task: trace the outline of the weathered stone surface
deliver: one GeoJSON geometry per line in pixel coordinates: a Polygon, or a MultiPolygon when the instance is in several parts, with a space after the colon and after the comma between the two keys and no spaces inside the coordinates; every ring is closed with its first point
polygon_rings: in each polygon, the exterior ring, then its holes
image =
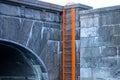
{"type": "MultiPolygon", "coordinates": [[[[80,69],[80,74],[81,76],[80,76],[81,78],[92,78],[92,68],[82,68],[80,69]]],[[[82,79],[85,80],[85,79],[82,79]]],[[[87,79],[86,79],[87,80],[87,79]]],[[[89,80],[89,79],[88,80],[89,80]]]]}
{"type": "Polygon", "coordinates": [[[80,40],[80,29],[77,29],[76,32],[76,40],[80,40]]]}
{"type": "Polygon", "coordinates": [[[101,59],[100,57],[81,57],[80,60],[80,67],[83,68],[94,68],[98,66],[100,64],[98,64],[101,59]]]}
{"type": "Polygon", "coordinates": [[[93,15],[87,15],[84,17],[85,16],[80,16],[81,27],[98,27],[99,25],[99,17],[97,17],[93,15]]]}
{"type": "Polygon", "coordinates": [[[76,66],[77,71],[76,69],[76,75],[77,77],[80,76],[80,63],[77,63],[76,66]]]}
{"type": "Polygon", "coordinates": [[[42,23],[40,22],[34,22],[31,28],[31,29],[28,40],[27,45],[28,46],[34,51],[37,53],[40,53],[42,49],[43,49],[47,42],[50,36],[49,35],[46,28],[42,26],[42,23]],[[34,47],[35,46],[37,47],[34,47]]]}
{"type": "Polygon", "coordinates": [[[33,18],[35,19],[39,19],[37,20],[41,19],[41,11],[39,10],[33,10],[33,18]]]}
{"type": "MultiPolygon", "coordinates": [[[[62,26],[61,28],[62,15],[61,17],[62,6],[52,5],[48,3],[41,2],[35,3],[37,1],[31,0],[29,1],[25,0],[21,0],[24,1],[21,5],[21,2],[22,1],[8,0],[11,2],[15,2],[16,4],[20,3],[19,6],[17,6],[8,3],[0,3],[0,14],[2,14],[0,17],[0,38],[11,40],[19,43],[24,45],[35,52],[36,53],[41,57],[47,67],[49,74],[50,80],[59,80],[61,75],[60,76],[61,70],[61,58],[62,46],[62,42],[59,42],[61,38],[61,32],[62,26]]],[[[76,46],[77,76],[79,76],[79,80],[120,80],[120,68],[119,70],[120,64],[120,51],[119,47],[120,43],[120,12],[120,8],[119,6],[115,8],[107,8],[91,10],[80,12],[78,12],[84,9],[82,8],[78,8],[77,6],[76,13],[76,46]]],[[[71,19],[70,21],[71,16],[69,10],[67,13],[67,29],[71,29],[71,19]]]]}
{"type": "Polygon", "coordinates": [[[34,22],[31,20],[21,19],[19,32],[18,37],[18,42],[24,45],[26,45],[29,37],[30,36],[30,32],[32,25],[34,22]]]}
{"type": "Polygon", "coordinates": [[[120,34],[120,25],[114,25],[112,26],[114,31],[113,34],[119,36],[120,34]]]}
{"type": "Polygon", "coordinates": [[[48,42],[47,43],[47,44],[42,51],[41,54],[39,54],[46,65],[48,70],[48,75],[49,73],[50,80],[58,80],[60,74],[59,73],[59,67],[60,69],[59,64],[60,62],[59,61],[60,57],[58,53],[58,49],[59,45],[58,47],[58,42],[50,41],[48,42]]]}
{"type": "Polygon", "coordinates": [[[113,37],[112,41],[114,45],[120,45],[120,36],[113,36],[113,37]]]}
{"type": "Polygon", "coordinates": [[[101,26],[105,25],[118,24],[119,24],[120,17],[119,13],[120,15],[120,12],[116,10],[116,11],[111,12],[113,11],[110,12],[106,12],[105,14],[105,12],[100,14],[100,19],[99,17],[100,24],[101,26]]]}
{"type": "Polygon", "coordinates": [[[22,0],[20,1],[30,2],[34,3],[38,1],[39,0],[22,0]]]}
{"type": "Polygon", "coordinates": [[[101,42],[99,42],[97,37],[81,37],[80,40],[81,40],[80,45],[80,47],[94,47],[102,45],[99,43],[101,42]]]}
{"type": "Polygon", "coordinates": [[[112,57],[117,56],[117,48],[115,47],[101,47],[101,56],[106,57],[112,57]]]}
{"type": "Polygon", "coordinates": [[[5,15],[16,16],[20,16],[20,8],[17,6],[10,5],[6,4],[0,3],[0,13],[5,15]]]}
{"type": "Polygon", "coordinates": [[[45,14],[46,16],[46,20],[49,21],[59,22],[59,15],[54,13],[46,12],[45,14]]]}
{"type": "Polygon", "coordinates": [[[43,22],[43,26],[45,27],[57,29],[60,29],[61,27],[59,23],[55,23],[47,22],[43,22]]]}
{"type": "Polygon", "coordinates": [[[120,46],[118,49],[118,56],[120,56],[120,46]]]}
{"type": "Polygon", "coordinates": [[[115,58],[101,58],[98,65],[100,67],[105,67],[112,68],[117,66],[117,59],[115,58]]]}
{"type": "Polygon", "coordinates": [[[97,77],[97,80],[100,80],[98,79],[103,80],[107,80],[105,79],[111,77],[110,73],[110,69],[108,68],[102,67],[104,68],[96,68],[92,69],[93,74],[93,78],[96,80],[97,77]]]}
{"type": "Polygon", "coordinates": [[[24,16],[27,18],[33,18],[33,9],[27,8],[25,8],[24,12],[24,16]]]}
{"type": "Polygon", "coordinates": [[[81,28],[81,31],[80,36],[83,37],[87,37],[98,36],[98,28],[96,27],[91,27],[89,28],[81,28]]]}
{"type": "Polygon", "coordinates": [[[76,40],[76,53],[80,53],[80,40],[76,40]]]}
{"type": "Polygon", "coordinates": [[[17,18],[3,17],[1,17],[2,22],[3,21],[1,25],[3,26],[0,26],[1,28],[1,38],[7,39],[10,40],[17,41],[19,36],[18,36],[20,28],[20,20],[17,18]]]}
{"type": "Polygon", "coordinates": [[[80,57],[100,57],[101,56],[100,49],[99,47],[90,47],[88,48],[80,48],[80,57]]]}
{"type": "Polygon", "coordinates": [[[113,35],[114,30],[112,26],[107,26],[103,27],[99,27],[98,32],[99,36],[103,36],[108,37],[112,35],[113,35]]]}
{"type": "MultiPolygon", "coordinates": [[[[81,33],[80,40],[81,45],[80,48],[80,64],[81,68],[86,68],[84,69],[91,68],[91,72],[90,75],[92,75],[92,78],[88,78],[87,76],[81,77],[81,76],[79,77],[83,80],[118,80],[120,79],[118,76],[120,75],[119,72],[120,71],[118,67],[120,65],[119,56],[120,51],[119,50],[120,40],[119,31],[120,33],[119,26],[120,22],[118,21],[117,21],[120,16],[119,14],[119,10],[111,8],[105,8],[101,9],[91,10],[80,12],[80,14],[81,30],[80,35],[81,33]],[[94,27],[97,29],[92,29],[94,27]],[[96,32],[95,34],[93,33],[96,32]],[[91,31],[90,29],[91,28],[91,31]]],[[[86,74],[88,73],[84,71],[86,74]]]]}
{"type": "Polygon", "coordinates": [[[50,38],[49,40],[55,40],[59,41],[60,40],[60,36],[61,36],[60,30],[52,28],[49,28],[50,38]]]}

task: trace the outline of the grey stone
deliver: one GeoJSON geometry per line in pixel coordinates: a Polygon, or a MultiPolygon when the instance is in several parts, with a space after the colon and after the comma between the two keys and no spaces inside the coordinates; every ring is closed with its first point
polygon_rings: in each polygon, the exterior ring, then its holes
{"type": "Polygon", "coordinates": [[[58,23],[44,22],[43,21],[43,26],[46,27],[50,28],[59,29],[60,31],[60,24],[58,23]]]}
{"type": "Polygon", "coordinates": [[[40,22],[33,22],[30,33],[29,34],[29,38],[26,44],[26,46],[27,46],[35,52],[38,53],[40,53],[42,49],[43,49],[47,42],[48,38],[47,36],[49,35],[45,32],[44,33],[45,28],[43,26],[42,28],[42,23],[40,22]],[[46,36],[46,37],[45,38],[45,36],[46,36]],[[37,47],[34,47],[35,46],[37,47]]]}
{"type": "Polygon", "coordinates": [[[98,67],[99,64],[98,64],[101,59],[100,57],[81,57],[80,60],[80,67],[83,68],[93,68],[98,67]]]}
{"type": "Polygon", "coordinates": [[[33,13],[34,15],[33,10],[34,9],[27,8],[25,8],[24,13],[25,18],[33,18],[33,13]]]}
{"type": "Polygon", "coordinates": [[[22,0],[20,1],[30,2],[34,3],[38,1],[39,0],[22,0]]]}
{"type": "Polygon", "coordinates": [[[94,25],[94,22],[92,18],[89,18],[89,19],[88,18],[84,19],[81,19],[80,23],[81,21],[81,27],[94,27],[93,23],[94,25]]]}
{"type": "Polygon", "coordinates": [[[33,10],[33,18],[36,19],[40,20],[41,19],[41,15],[40,17],[41,14],[41,11],[39,10],[33,10]]]}
{"type": "Polygon", "coordinates": [[[81,15],[90,14],[97,13],[102,14],[102,12],[107,13],[105,12],[113,11],[114,12],[119,10],[120,6],[119,5],[115,5],[117,6],[113,6],[104,8],[93,9],[81,11],[80,12],[81,15]]]}
{"type": "Polygon", "coordinates": [[[120,36],[113,36],[112,41],[113,44],[116,45],[120,45],[120,36]]]}
{"type": "Polygon", "coordinates": [[[84,16],[80,15],[81,28],[82,27],[99,27],[99,17],[94,15],[98,15],[96,14],[92,15],[94,14],[88,14],[86,15],[82,15],[84,16]]]}
{"type": "Polygon", "coordinates": [[[102,13],[101,14],[99,20],[100,18],[99,22],[100,20],[100,24],[101,26],[105,25],[118,24],[119,24],[120,17],[119,14],[120,12],[118,11],[112,11],[114,12],[104,13],[106,12],[102,13]]]}
{"type": "Polygon", "coordinates": [[[102,37],[100,36],[111,37],[109,36],[113,35],[113,33],[114,31],[112,26],[107,26],[103,27],[99,27],[98,32],[99,36],[102,37]]]}
{"type": "Polygon", "coordinates": [[[57,56],[60,54],[57,54],[58,48],[58,42],[51,42],[49,41],[44,48],[41,53],[42,54],[39,54],[46,65],[47,67],[50,80],[58,80],[59,76],[59,64],[58,66],[59,62],[59,58],[61,58],[57,56]],[[57,62],[56,63],[56,61],[57,61],[57,62]]]}
{"type": "Polygon", "coordinates": [[[81,34],[80,32],[81,35],[79,36],[84,37],[88,37],[97,36],[98,34],[98,28],[96,27],[92,27],[88,28],[81,28],[81,34]]]}
{"type": "Polygon", "coordinates": [[[49,40],[54,40],[59,41],[60,39],[61,33],[60,35],[60,30],[52,28],[49,28],[49,32],[50,36],[49,40]]]}
{"type": "Polygon", "coordinates": [[[111,77],[110,73],[110,69],[108,68],[103,67],[101,68],[96,68],[92,69],[93,74],[93,78],[96,80],[97,77],[97,80],[107,80],[105,79],[111,77]]]}
{"type": "Polygon", "coordinates": [[[22,19],[20,24],[19,35],[18,33],[19,38],[18,36],[18,42],[24,45],[26,45],[30,35],[30,32],[32,25],[34,22],[31,20],[22,19]],[[22,36],[21,37],[21,35],[22,35],[22,36]]]}
{"type": "Polygon", "coordinates": [[[80,29],[77,29],[76,32],[76,40],[80,40],[80,29]]]}
{"type": "Polygon", "coordinates": [[[79,76],[80,74],[80,64],[78,64],[80,63],[76,64],[76,73],[77,75],[75,76],[79,76]]]}
{"type": "Polygon", "coordinates": [[[115,58],[103,58],[99,61],[98,65],[99,67],[103,67],[112,68],[117,66],[117,59],[115,58]]]}
{"type": "Polygon", "coordinates": [[[106,57],[112,57],[117,56],[117,48],[115,47],[100,47],[102,48],[101,52],[101,56],[106,57]]]}
{"type": "Polygon", "coordinates": [[[69,5],[64,7],[64,9],[65,9],[74,8],[72,7],[77,8],[81,8],[85,10],[92,9],[92,7],[86,5],[80,4],[72,4],[74,5],[69,5]]]}
{"type": "Polygon", "coordinates": [[[80,43],[80,47],[93,47],[100,46],[101,45],[99,41],[98,37],[82,37],[80,38],[81,42],[80,43]]]}
{"type": "Polygon", "coordinates": [[[3,22],[1,27],[0,25],[1,29],[1,38],[7,39],[10,40],[17,41],[20,36],[18,36],[20,28],[20,20],[17,18],[3,17],[2,20],[3,22]]]}
{"type": "Polygon", "coordinates": [[[80,53],[76,53],[76,63],[80,63],[80,53]]]}
{"type": "Polygon", "coordinates": [[[0,23],[1,21],[0,28],[1,28],[0,31],[0,37],[2,37],[3,29],[2,31],[2,26],[4,26],[4,22],[3,24],[4,20],[4,17],[0,16],[0,23]]]}
{"type": "MultiPolygon", "coordinates": [[[[91,68],[82,68],[80,69],[80,76],[81,78],[92,78],[92,69],[91,68]]],[[[83,80],[87,80],[87,79],[83,79],[83,80]]],[[[89,79],[88,79],[89,80],[89,79]]]]}
{"type": "Polygon", "coordinates": [[[46,21],[51,21],[58,22],[59,20],[59,15],[54,13],[48,12],[45,13],[46,19],[46,21]]]}
{"type": "Polygon", "coordinates": [[[81,47],[88,47],[92,46],[93,40],[93,38],[92,40],[89,36],[89,38],[81,38],[80,48],[81,47]]]}
{"type": "Polygon", "coordinates": [[[100,57],[101,56],[100,52],[100,48],[98,47],[91,47],[87,48],[80,48],[80,57],[100,57]]]}
{"type": "Polygon", "coordinates": [[[5,15],[16,16],[20,16],[20,7],[6,4],[2,3],[0,3],[0,13],[5,15]]]}
{"type": "Polygon", "coordinates": [[[114,25],[113,27],[114,31],[114,35],[118,35],[116,36],[120,35],[120,25],[114,25]]]}
{"type": "Polygon", "coordinates": [[[76,40],[76,53],[80,53],[80,40],[76,40]]]}
{"type": "Polygon", "coordinates": [[[118,49],[118,56],[120,56],[120,46],[118,49]]]}

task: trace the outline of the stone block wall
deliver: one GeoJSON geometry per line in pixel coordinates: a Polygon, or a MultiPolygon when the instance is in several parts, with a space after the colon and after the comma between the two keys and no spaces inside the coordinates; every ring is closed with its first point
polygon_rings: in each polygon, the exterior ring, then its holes
{"type": "Polygon", "coordinates": [[[62,26],[62,9],[65,9],[73,7],[76,8],[76,50],[77,64],[76,62],[77,68],[77,80],[119,80],[120,71],[119,67],[120,67],[120,18],[120,6],[96,9],[91,9],[91,7],[80,4],[76,4],[71,6],[65,6],[65,7],[53,4],[31,0],[30,1],[26,0],[1,0],[0,3],[0,39],[4,39],[16,42],[17,43],[21,44],[35,52],[43,61],[47,67],[50,80],[61,80],[61,55],[62,51],[61,44],[62,46],[61,32],[62,26]],[[90,9],[92,10],[87,10],[90,9]]]}
{"type": "Polygon", "coordinates": [[[80,33],[80,80],[120,80],[120,72],[119,74],[120,68],[120,58],[119,54],[120,50],[120,33],[119,35],[120,29],[120,6],[116,6],[112,7],[104,8],[90,10],[86,11],[81,11],[79,12],[80,18],[79,16],[80,22],[80,28],[81,26],[80,33]]]}
{"type": "Polygon", "coordinates": [[[32,50],[33,51],[42,59],[46,66],[48,70],[49,79],[52,80],[58,80],[60,77],[60,56],[59,52],[60,40],[61,33],[60,29],[61,25],[61,16],[62,6],[54,5],[48,6],[50,5],[49,3],[39,2],[36,3],[36,0],[34,4],[33,0],[29,1],[31,2],[26,2],[26,0],[21,1],[13,0],[6,0],[8,1],[1,0],[0,3],[0,39],[4,39],[16,42],[17,43],[21,44],[26,47],[32,50]]]}

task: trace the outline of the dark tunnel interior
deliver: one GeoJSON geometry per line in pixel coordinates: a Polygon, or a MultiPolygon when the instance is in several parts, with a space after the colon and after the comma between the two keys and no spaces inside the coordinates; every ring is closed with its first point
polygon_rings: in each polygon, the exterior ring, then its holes
{"type": "Polygon", "coordinates": [[[18,49],[14,47],[3,44],[0,44],[0,80],[35,80],[37,79],[27,79],[31,77],[33,78],[33,77],[35,78],[35,70],[34,70],[32,65],[29,59],[27,59],[27,58],[23,53],[23,52],[18,49]],[[20,78],[22,79],[17,79],[20,78]]]}

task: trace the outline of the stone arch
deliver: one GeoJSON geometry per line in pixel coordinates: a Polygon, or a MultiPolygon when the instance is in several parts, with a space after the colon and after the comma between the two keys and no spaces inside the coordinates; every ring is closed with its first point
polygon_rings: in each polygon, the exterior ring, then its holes
{"type": "Polygon", "coordinates": [[[2,79],[6,78],[12,80],[19,80],[17,79],[26,80],[48,80],[48,77],[47,70],[42,60],[32,51],[26,47],[20,44],[13,41],[2,39],[0,39],[0,79],[2,79]]]}

